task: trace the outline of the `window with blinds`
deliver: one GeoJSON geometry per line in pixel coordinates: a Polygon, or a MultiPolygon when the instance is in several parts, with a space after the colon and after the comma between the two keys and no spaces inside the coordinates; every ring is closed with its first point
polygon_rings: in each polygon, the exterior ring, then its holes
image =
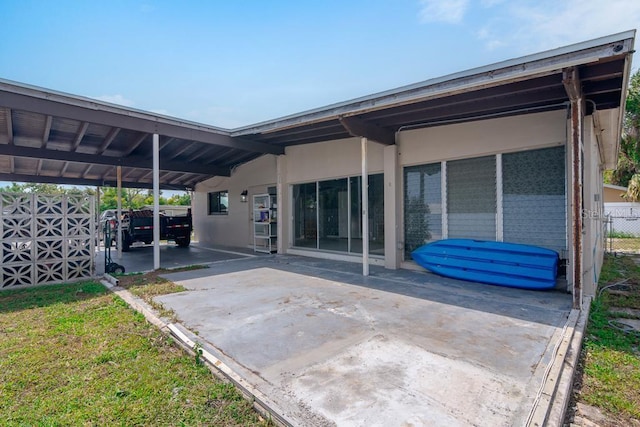
{"type": "Polygon", "coordinates": [[[482,157],[447,162],[447,190],[448,238],[468,238],[486,240],[496,240],[496,231],[497,227],[496,220],[497,207],[496,188],[496,156],[486,156],[482,157]]]}
{"type": "Polygon", "coordinates": [[[565,148],[563,146],[537,150],[513,153],[503,155],[503,241],[540,246],[557,251],[561,254],[566,248],[566,217],[565,148]]]}

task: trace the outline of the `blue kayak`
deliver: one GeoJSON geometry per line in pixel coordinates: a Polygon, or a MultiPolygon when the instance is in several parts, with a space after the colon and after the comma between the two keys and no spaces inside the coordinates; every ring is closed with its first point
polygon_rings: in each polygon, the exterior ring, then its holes
{"type": "Polygon", "coordinates": [[[529,289],[551,289],[555,287],[557,274],[559,257],[557,252],[544,248],[527,245],[501,242],[466,239],[446,239],[433,242],[420,247],[411,253],[413,260],[422,267],[442,276],[458,279],[502,286],[529,289]]]}

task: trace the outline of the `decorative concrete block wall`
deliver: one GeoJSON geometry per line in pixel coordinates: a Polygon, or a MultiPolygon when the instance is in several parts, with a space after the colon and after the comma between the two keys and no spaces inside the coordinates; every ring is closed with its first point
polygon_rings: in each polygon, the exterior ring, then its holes
{"type": "Polygon", "coordinates": [[[5,290],[30,286],[60,283],[93,277],[94,271],[95,229],[94,198],[77,195],[51,195],[0,193],[0,289],[5,290]]]}

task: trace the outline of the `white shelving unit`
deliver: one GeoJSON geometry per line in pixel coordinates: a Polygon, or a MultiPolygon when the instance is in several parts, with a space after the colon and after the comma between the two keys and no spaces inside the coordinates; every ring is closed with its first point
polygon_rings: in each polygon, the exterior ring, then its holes
{"type": "Polygon", "coordinates": [[[253,195],[253,218],[254,252],[272,253],[277,251],[277,208],[275,196],[267,194],[253,195]]]}

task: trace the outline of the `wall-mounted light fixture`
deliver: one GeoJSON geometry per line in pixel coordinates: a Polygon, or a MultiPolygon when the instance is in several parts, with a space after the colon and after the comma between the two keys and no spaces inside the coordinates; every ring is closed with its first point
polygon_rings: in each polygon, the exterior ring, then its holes
{"type": "Polygon", "coordinates": [[[241,192],[240,199],[241,202],[246,203],[248,200],[248,192],[246,189],[241,192]]]}

